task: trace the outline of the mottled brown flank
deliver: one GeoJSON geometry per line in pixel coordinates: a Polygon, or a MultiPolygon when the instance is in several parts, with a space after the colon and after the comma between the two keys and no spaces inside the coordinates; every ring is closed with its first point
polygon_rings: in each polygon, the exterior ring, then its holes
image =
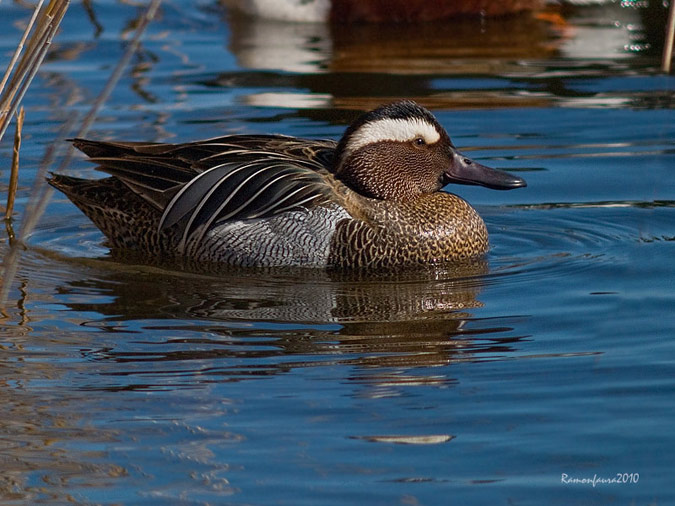
{"type": "Polygon", "coordinates": [[[161,212],[127,188],[122,182],[115,178],[107,178],[82,182],[82,180],[61,175],[54,175],[50,181],[52,185],[64,193],[105,235],[111,247],[116,249],[141,251],[156,256],[174,256],[178,238],[174,232],[175,228],[171,228],[160,234],[158,228],[161,212]]]}
{"type": "Polygon", "coordinates": [[[486,253],[488,248],[488,235],[483,221],[474,209],[462,199],[452,194],[435,193],[420,196],[416,199],[401,203],[364,199],[368,204],[359,206],[363,219],[341,221],[332,239],[330,263],[335,266],[344,267],[352,266],[377,268],[398,265],[424,264],[459,261],[477,257],[486,253]]]}

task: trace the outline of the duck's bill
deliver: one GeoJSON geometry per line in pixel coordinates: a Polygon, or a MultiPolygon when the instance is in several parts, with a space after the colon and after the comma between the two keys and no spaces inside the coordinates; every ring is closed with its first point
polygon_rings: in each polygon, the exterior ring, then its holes
{"type": "Polygon", "coordinates": [[[485,186],[492,189],[505,190],[513,189],[527,186],[526,180],[504,171],[494,169],[480,164],[472,160],[458,152],[454,152],[452,159],[451,165],[445,172],[446,184],[450,183],[485,186]]]}

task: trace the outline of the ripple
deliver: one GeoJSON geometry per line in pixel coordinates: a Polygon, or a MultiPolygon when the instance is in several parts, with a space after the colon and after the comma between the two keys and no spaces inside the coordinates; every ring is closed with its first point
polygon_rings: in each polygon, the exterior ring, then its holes
{"type": "Polygon", "coordinates": [[[351,436],[352,439],[359,439],[371,442],[416,445],[429,445],[445,443],[451,441],[455,436],[447,434],[437,434],[435,435],[388,435],[366,436],[351,436]]]}
{"type": "Polygon", "coordinates": [[[499,227],[491,233],[492,244],[491,259],[500,261],[504,259],[520,259],[528,263],[535,259],[558,258],[556,259],[605,255],[611,250],[613,245],[629,240],[637,240],[635,229],[625,224],[614,222],[600,222],[584,214],[557,216],[552,213],[536,213],[528,212],[518,214],[526,214],[528,218],[509,225],[508,229],[504,227],[499,227]]]}
{"type": "Polygon", "coordinates": [[[582,275],[603,266],[611,268],[632,264],[635,260],[629,251],[640,244],[663,240],[672,235],[673,203],[669,201],[600,201],[596,202],[517,204],[501,210],[485,213],[491,239],[490,270],[483,280],[486,287],[505,282],[523,284],[545,279],[552,283],[567,276],[582,275]]]}

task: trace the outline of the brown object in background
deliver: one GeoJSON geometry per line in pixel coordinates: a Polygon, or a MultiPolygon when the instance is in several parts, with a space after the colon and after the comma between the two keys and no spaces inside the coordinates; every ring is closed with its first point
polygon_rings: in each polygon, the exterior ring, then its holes
{"type": "Polygon", "coordinates": [[[498,16],[539,9],[542,5],[541,0],[395,0],[332,0],[330,19],[335,22],[353,22],[357,21],[372,22],[404,22],[427,21],[449,18],[454,16],[471,15],[498,16]]]}

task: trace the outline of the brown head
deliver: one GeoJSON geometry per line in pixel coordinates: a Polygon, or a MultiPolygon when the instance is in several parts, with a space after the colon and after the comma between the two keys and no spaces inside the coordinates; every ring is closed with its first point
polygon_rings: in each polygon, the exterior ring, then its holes
{"type": "Polygon", "coordinates": [[[445,130],[428,110],[411,101],[405,100],[386,105],[362,115],[347,130],[337,146],[334,171],[337,178],[364,196],[386,200],[406,201],[421,195],[437,192],[448,183],[474,184],[496,189],[509,189],[526,186],[525,181],[519,177],[478,164],[457,151],[445,130]]]}

